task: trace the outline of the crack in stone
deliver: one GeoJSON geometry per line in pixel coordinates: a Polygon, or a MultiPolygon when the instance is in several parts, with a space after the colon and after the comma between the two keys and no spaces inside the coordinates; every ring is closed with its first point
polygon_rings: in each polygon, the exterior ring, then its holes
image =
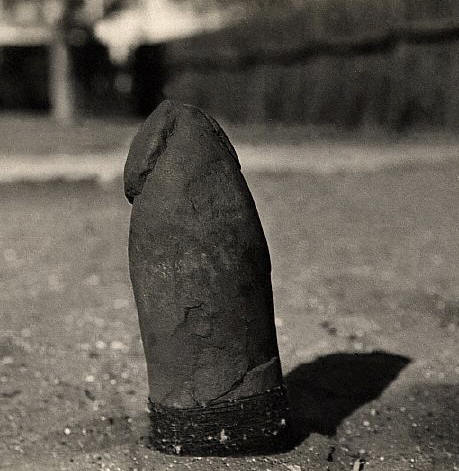
{"type": "Polygon", "coordinates": [[[216,401],[226,396],[235,390],[241,385],[243,384],[248,374],[252,373],[253,371],[262,369],[266,366],[268,366],[278,359],[274,357],[268,361],[264,363],[258,365],[250,369],[247,369],[243,375],[231,385],[229,389],[212,400],[208,401],[208,404],[211,404],[216,401]]]}
{"type": "Polygon", "coordinates": [[[210,404],[218,400],[234,391],[238,387],[243,383],[245,378],[247,375],[251,370],[246,370],[243,375],[232,384],[229,389],[215,398],[207,402],[210,404]]]}
{"type": "Polygon", "coordinates": [[[193,310],[202,309],[204,303],[199,303],[201,304],[187,307],[184,308],[184,321],[182,322],[186,323],[188,320],[190,314],[193,310]]]}
{"type": "Polygon", "coordinates": [[[194,213],[197,213],[198,211],[194,202],[192,198],[189,197],[188,199],[191,205],[192,209],[194,213]]]}
{"type": "Polygon", "coordinates": [[[171,336],[175,336],[177,332],[186,326],[189,319],[189,317],[193,310],[201,310],[204,305],[204,303],[200,303],[200,304],[189,306],[184,307],[183,312],[184,310],[184,317],[182,321],[176,326],[171,336]]]}

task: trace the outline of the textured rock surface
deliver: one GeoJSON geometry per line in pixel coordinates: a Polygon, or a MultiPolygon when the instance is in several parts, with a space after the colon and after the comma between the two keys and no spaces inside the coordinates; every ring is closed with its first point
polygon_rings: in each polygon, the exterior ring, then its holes
{"type": "Polygon", "coordinates": [[[274,324],[269,252],[254,202],[240,169],[237,155],[225,134],[214,120],[195,107],[164,101],[149,117],[133,140],[125,168],[125,193],[132,205],[129,247],[130,273],[137,305],[143,342],[148,366],[150,401],[169,408],[193,408],[262,393],[283,384],[274,324]]]}

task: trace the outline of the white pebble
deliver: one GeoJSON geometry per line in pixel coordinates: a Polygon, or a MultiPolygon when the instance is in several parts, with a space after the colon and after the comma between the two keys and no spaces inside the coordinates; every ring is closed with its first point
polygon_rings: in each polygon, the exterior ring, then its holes
{"type": "Polygon", "coordinates": [[[13,364],[14,362],[14,358],[11,356],[4,356],[1,361],[2,364],[5,365],[13,364]]]}
{"type": "Polygon", "coordinates": [[[283,327],[284,324],[282,319],[278,317],[275,317],[275,326],[279,328],[282,327],[283,327]]]}
{"type": "Polygon", "coordinates": [[[116,350],[118,351],[127,349],[127,346],[123,343],[120,341],[115,340],[111,342],[110,346],[112,350],[116,350]]]}
{"type": "Polygon", "coordinates": [[[98,285],[100,281],[100,277],[96,274],[91,274],[85,281],[85,283],[91,286],[96,286],[98,285]]]}
{"type": "Polygon", "coordinates": [[[21,330],[21,336],[24,338],[30,338],[31,336],[31,329],[29,328],[25,328],[21,330]]]}
{"type": "Polygon", "coordinates": [[[223,428],[220,433],[220,443],[223,443],[227,441],[229,437],[225,434],[225,430],[223,428]]]}
{"type": "Polygon", "coordinates": [[[291,471],[301,471],[301,467],[298,465],[295,464],[291,465],[285,465],[287,469],[289,469],[291,471]]]}
{"type": "Polygon", "coordinates": [[[70,428],[66,427],[64,430],[64,434],[68,436],[69,434],[70,436],[71,432],[70,428]]]}

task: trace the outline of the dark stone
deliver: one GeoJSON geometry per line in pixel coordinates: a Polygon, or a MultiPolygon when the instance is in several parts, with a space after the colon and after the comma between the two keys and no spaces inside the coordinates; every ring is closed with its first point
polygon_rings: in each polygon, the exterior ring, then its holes
{"type": "MultiPolygon", "coordinates": [[[[266,417],[266,407],[282,411],[282,422],[272,436],[282,439],[286,421],[286,405],[274,323],[269,252],[255,205],[240,168],[235,150],[218,124],[198,108],[165,101],[150,115],[133,140],[125,168],[125,195],[133,205],[132,210],[129,243],[130,274],[139,315],[140,327],[147,361],[150,399],[156,419],[179,414],[185,423],[195,410],[208,412],[209,422],[201,427],[210,436],[219,436],[222,428],[221,409],[234,409],[234,404],[252,397],[271,397],[270,391],[275,390],[276,400],[263,399],[262,414],[256,406],[247,409],[246,425],[252,420],[259,425],[266,417]]],[[[244,433],[229,418],[230,434],[225,447],[237,451],[232,441],[238,442],[244,433]]],[[[182,449],[185,437],[180,435],[186,428],[180,426],[174,438],[162,438],[176,451],[182,449]]],[[[262,431],[253,442],[253,448],[257,448],[262,431]]],[[[188,453],[193,453],[193,446],[189,444],[185,447],[188,453]]]]}

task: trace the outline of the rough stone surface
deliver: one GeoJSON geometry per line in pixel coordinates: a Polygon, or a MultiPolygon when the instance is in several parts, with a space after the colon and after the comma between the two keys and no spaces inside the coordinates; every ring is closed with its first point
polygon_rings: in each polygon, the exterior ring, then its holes
{"type": "Polygon", "coordinates": [[[198,108],[165,101],[149,117],[133,140],[125,168],[125,193],[132,205],[129,245],[130,273],[139,315],[140,325],[148,368],[150,402],[161,407],[183,409],[211,406],[216,403],[235,400],[263,393],[281,385],[282,381],[274,321],[269,252],[255,205],[240,168],[236,152],[217,123],[198,108]]]}
{"type": "Polygon", "coordinates": [[[195,107],[164,101],[151,115],[134,138],[125,168],[125,190],[127,198],[133,203],[129,243],[130,272],[139,313],[141,329],[148,366],[150,394],[151,400],[165,406],[184,408],[261,393],[282,383],[274,323],[269,253],[255,205],[241,172],[236,153],[225,134],[214,120],[195,107]]]}

